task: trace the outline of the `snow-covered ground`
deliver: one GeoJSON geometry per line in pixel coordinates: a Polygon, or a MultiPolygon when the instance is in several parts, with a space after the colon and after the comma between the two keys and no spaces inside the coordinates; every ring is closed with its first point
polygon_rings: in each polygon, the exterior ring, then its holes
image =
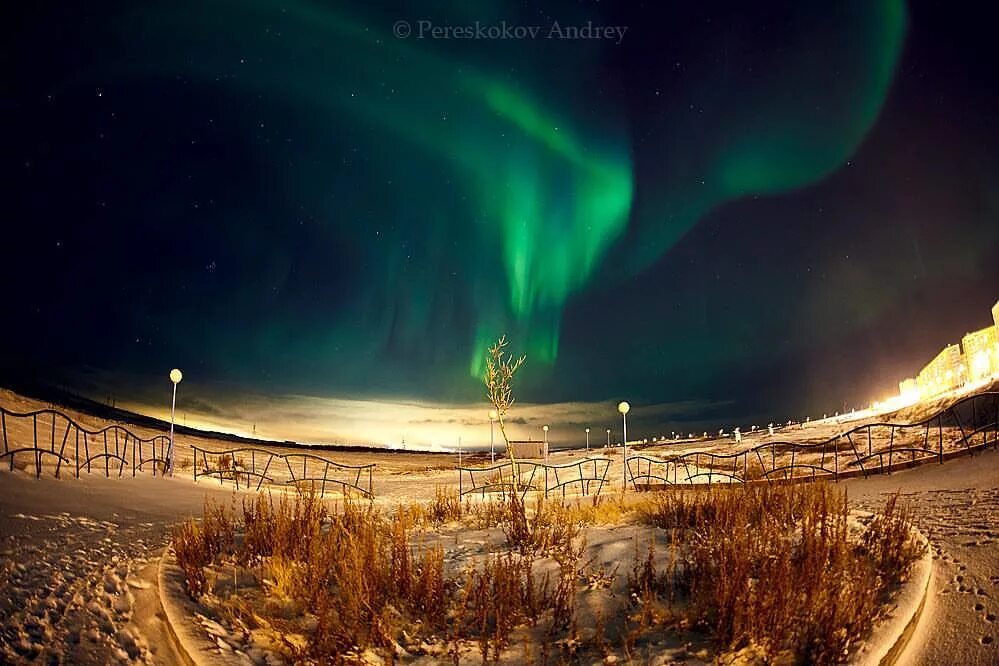
{"type": "Polygon", "coordinates": [[[0,663],[77,663],[94,664],[136,662],[172,664],[180,662],[166,634],[156,588],[158,559],[173,524],[184,517],[200,513],[205,493],[229,498],[231,491],[194,487],[190,482],[148,477],[109,480],[99,476],[60,480],[48,477],[38,480],[19,471],[0,471],[0,663]]]}
{"type": "Polygon", "coordinates": [[[936,664],[989,665],[999,663],[999,625],[996,620],[999,615],[999,451],[990,450],[967,458],[963,457],[938,465],[929,465],[885,476],[845,481],[849,497],[855,505],[870,509],[883,505],[885,494],[901,491],[902,499],[914,507],[917,526],[929,539],[934,551],[934,578],[925,616],[912,640],[904,664],[936,664]]]}
{"type": "MultiPolygon", "coordinates": [[[[190,469],[171,479],[140,472],[137,477],[105,478],[103,473],[55,479],[49,469],[37,480],[27,456],[12,473],[0,465],[0,663],[44,662],[109,663],[120,661],[179,663],[160,615],[155,566],[172,526],[187,516],[200,516],[205,497],[228,501],[233,495],[232,486],[213,480],[193,481],[190,469]]],[[[962,456],[941,465],[932,464],[887,476],[843,481],[857,506],[872,509],[883,504],[883,494],[900,489],[916,510],[917,525],[928,534],[938,557],[931,604],[914,640],[913,663],[999,664],[996,638],[999,586],[999,451],[986,451],[971,458],[962,456]]],[[[391,504],[432,498],[437,485],[457,486],[457,472],[441,468],[456,464],[456,457],[388,452],[378,454],[351,452],[345,462],[377,462],[374,484],[378,502],[391,504]]],[[[623,472],[618,452],[607,476],[613,490],[620,488],[623,472]]],[[[23,398],[17,406],[25,411],[45,406],[23,398]]],[[[554,453],[552,462],[564,462],[580,453],[554,453]]],[[[88,427],[103,427],[97,419],[87,418],[88,427]]],[[[683,446],[703,448],[704,443],[688,443],[683,446]]],[[[662,452],[679,452],[670,444],[662,452]]],[[[230,446],[216,441],[219,450],[230,446]]]]}

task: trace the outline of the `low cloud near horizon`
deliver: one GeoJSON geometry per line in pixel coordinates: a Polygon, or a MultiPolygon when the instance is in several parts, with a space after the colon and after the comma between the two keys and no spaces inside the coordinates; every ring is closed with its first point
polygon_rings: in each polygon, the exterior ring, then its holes
{"type": "MultiPolygon", "coordinates": [[[[189,426],[272,440],[289,440],[311,444],[372,445],[398,449],[455,451],[460,437],[462,449],[487,450],[490,442],[489,405],[485,403],[453,404],[384,399],[344,399],[292,394],[274,396],[248,392],[213,392],[209,387],[180,384],[177,402],[177,422],[189,426]]],[[[557,446],[583,446],[585,438],[584,428],[591,427],[590,444],[596,446],[606,441],[606,429],[610,427],[612,441],[621,441],[621,420],[614,401],[543,404],[516,403],[505,420],[508,437],[515,440],[542,439],[542,425],[549,424],[548,441],[557,446]]],[[[682,402],[633,406],[628,418],[629,440],[665,435],[678,425],[691,432],[710,428],[703,419],[727,403],[691,400],[682,402]]],[[[120,407],[159,418],[169,419],[169,404],[156,404],[147,395],[135,400],[118,401],[120,407]]],[[[496,442],[503,440],[496,427],[496,442]]]]}

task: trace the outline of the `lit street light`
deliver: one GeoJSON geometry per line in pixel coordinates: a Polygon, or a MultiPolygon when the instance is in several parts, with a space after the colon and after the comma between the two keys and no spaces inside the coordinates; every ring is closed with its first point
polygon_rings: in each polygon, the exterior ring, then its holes
{"type": "Polygon", "coordinates": [[[623,460],[624,466],[623,481],[623,485],[625,492],[627,489],[627,464],[628,460],[627,437],[627,426],[626,415],[630,409],[629,402],[623,401],[618,404],[618,411],[621,413],[623,422],[623,460]]]}
{"type": "Polygon", "coordinates": [[[546,464],[548,460],[548,443],[547,436],[549,429],[549,425],[544,425],[542,429],[544,434],[544,443],[543,452],[546,464]]]}
{"type": "Polygon", "coordinates": [[[609,429],[606,429],[607,439],[607,443],[605,447],[610,448],[611,443],[610,439],[611,429],[607,428],[609,429]]]}
{"type": "Polygon", "coordinates": [[[181,370],[175,368],[168,374],[173,386],[171,412],[170,437],[169,444],[169,450],[167,458],[167,465],[170,475],[173,476],[174,468],[174,431],[175,411],[177,386],[181,381],[183,377],[181,370]]]}
{"type": "Polygon", "coordinates": [[[494,436],[494,424],[498,417],[498,412],[494,409],[489,411],[490,431],[490,441],[491,463],[495,463],[494,436]]]}
{"type": "Polygon", "coordinates": [[[586,439],[586,451],[588,454],[589,450],[589,437],[590,429],[588,426],[586,429],[585,427],[586,439]]]}

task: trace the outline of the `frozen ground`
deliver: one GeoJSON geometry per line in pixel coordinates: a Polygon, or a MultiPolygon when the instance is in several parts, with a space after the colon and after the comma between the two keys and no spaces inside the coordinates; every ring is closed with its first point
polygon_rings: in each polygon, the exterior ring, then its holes
{"type": "Polygon", "coordinates": [[[95,476],[78,480],[35,479],[18,471],[0,471],[0,663],[70,663],[93,664],[136,662],[171,664],[180,663],[165,632],[157,592],[157,562],[171,525],[181,518],[200,513],[205,493],[229,498],[232,491],[193,487],[189,482],[149,477],[115,480],[95,476]]]}
{"type": "MultiPolygon", "coordinates": [[[[206,494],[221,501],[231,498],[234,491],[211,483],[194,485],[190,480],[146,477],[107,480],[99,476],[59,480],[44,476],[40,481],[22,472],[1,471],[0,484],[0,662],[108,663],[130,661],[177,663],[158,607],[155,563],[172,524],[187,516],[199,514],[206,494]]],[[[999,569],[999,452],[989,451],[970,458],[958,458],[939,466],[930,465],[882,477],[845,481],[852,503],[872,509],[883,503],[884,495],[898,490],[915,506],[917,524],[928,534],[938,557],[930,604],[913,643],[909,663],[999,664],[995,640],[999,569]]],[[[409,483],[423,485],[422,475],[412,475],[409,483]]]]}
{"type": "Polygon", "coordinates": [[[987,665],[999,663],[997,616],[999,612],[999,451],[991,450],[969,458],[962,457],[940,465],[929,465],[886,476],[846,481],[849,497],[854,504],[870,509],[882,505],[886,494],[900,491],[904,500],[912,504],[918,526],[928,537],[934,550],[934,577],[925,615],[906,655],[906,664],[936,664],[987,665]]]}
{"type": "MultiPolygon", "coordinates": [[[[208,480],[193,484],[189,469],[170,480],[144,473],[135,478],[104,478],[103,473],[56,480],[49,469],[37,480],[27,457],[17,463],[33,472],[0,466],[0,663],[19,663],[36,660],[42,663],[110,663],[121,661],[178,664],[160,614],[155,565],[172,525],[186,516],[199,515],[206,495],[225,501],[234,495],[230,485],[208,480]]],[[[856,505],[873,509],[883,503],[883,494],[900,490],[915,507],[918,526],[929,535],[937,556],[932,598],[914,641],[910,663],[999,664],[996,641],[999,585],[999,452],[988,451],[971,458],[963,456],[942,465],[933,464],[887,476],[844,481],[856,505]]],[[[351,452],[346,462],[377,462],[374,484],[378,500],[389,504],[431,498],[436,485],[457,485],[457,472],[440,468],[457,462],[455,457],[392,453],[376,454],[351,452]]],[[[617,455],[608,477],[616,491],[623,471],[617,455]]],[[[42,405],[15,395],[18,409],[36,409],[42,405]]],[[[13,394],[1,392],[0,399],[4,405],[13,394]]],[[[93,418],[86,421],[91,427],[104,425],[93,418]]],[[[574,454],[557,454],[555,463],[574,454]]]]}

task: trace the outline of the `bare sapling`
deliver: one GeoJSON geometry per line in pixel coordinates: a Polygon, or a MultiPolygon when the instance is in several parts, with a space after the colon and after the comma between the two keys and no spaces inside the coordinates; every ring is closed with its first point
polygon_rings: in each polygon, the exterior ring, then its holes
{"type": "Polygon", "coordinates": [[[519,472],[515,453],[505,430],[505,416],[516,400],[513,395],[513,377],[526,359],[526,354],[516,358],[506,352],[508,343],[504,334],[488,350],[486,367],[485,382],[488,397],[495,410],[501,434],[506,445],[507,453],[512,465],[512,481],[514,494],[519,496],[519,472]]]}

